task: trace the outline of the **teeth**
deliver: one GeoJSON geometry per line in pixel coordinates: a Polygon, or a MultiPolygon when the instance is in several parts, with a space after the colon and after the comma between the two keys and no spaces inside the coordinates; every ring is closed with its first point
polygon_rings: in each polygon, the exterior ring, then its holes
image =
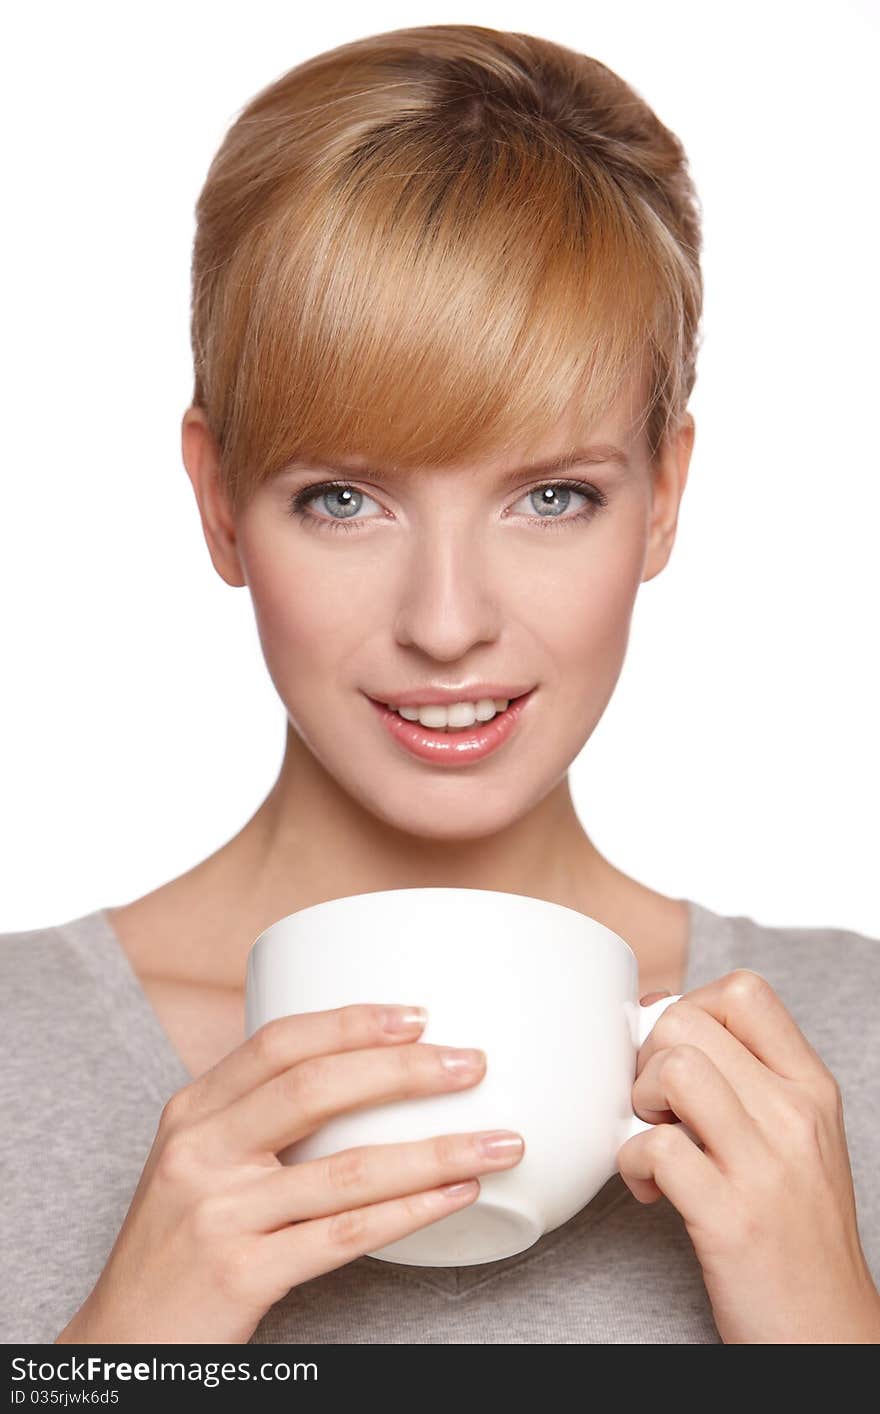
{"type": "Polygon", "coordinates": [[[427,705],[419,707],[403,706],[397,709],[391,704],[387,704],[392,710],[398,710],[400,715],[407,720],[420,722],[423,726],[441,729],[446,728],[455,730],[470,727],[476,722],[488,722],[498,713],[506,709],[509,704],[509,699],[491,699],[485,698],[474,703],[466,702],[444,705],[427,705]]]}

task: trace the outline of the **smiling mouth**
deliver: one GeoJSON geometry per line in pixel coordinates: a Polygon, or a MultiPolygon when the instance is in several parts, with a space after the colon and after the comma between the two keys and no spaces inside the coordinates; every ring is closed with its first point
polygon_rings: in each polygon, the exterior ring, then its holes
{"type": "Polygon", "coordinates": [[[404,705],[397,707],[380,699],[370,699],[414,726],[418,726],[424,731],[453,734],[475,731],[498,719],[516,703],[528,696],[529,691],[515,696],[478,699],[483,709],[480,714],[477,702],[467,702],[466,707],[478,709],[472,720],[467,720],[469,713],[465,713],[465,720],[446,722],[436,719],[445,715],[446,710],[444,704],[426,704],[422,709],[404,705]],[[494,708],[489,708],[491,702],[494,708]]]}
{"type": "Polygon", "coordinates": [[[516,733],[521,718],[528,713],[530,700],[536,694],[533,687],[527,692],[509,700],[507,706],[487,721],[477,721],[461,728],[445,726],[434,727],[402,717],[398,711],[384,703],[368,698],[396,745],[411,756],[439,767],[453,767],[476,763],[493,754],[516,733]]]}

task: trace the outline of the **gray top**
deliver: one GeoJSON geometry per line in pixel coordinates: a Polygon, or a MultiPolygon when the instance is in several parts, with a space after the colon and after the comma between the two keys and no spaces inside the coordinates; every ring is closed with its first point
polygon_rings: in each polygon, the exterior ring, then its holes
{"type": "MultiPolygon", "coordinates": [[[[0,1105],[0,1246],[4,1276],[0,1286],[0,1342],[51,1343],[93,1288],[125,1216],[167,1098],[190,1081],[102,908],[67,923],[0,935],[0,1105]]],[[[690,1239],[681,1218],[667,1199],[642,1206],[616,1174],[584,1209],[518,1256],[460,1269],[404,1267],[364,1256],[290,1291],[266,1313],[251,1339],[258,1343],[720,1343],[690,1239]]],[[[769,980],[841,1086],[863,1248],[875,1281],[880,1282],[880,1030],[876,1021],[880,983],[880,940],[839,928],[766,927],[745,916],[722,916],[688,899],[691,929],[685,992],[742,965],[759,971],[769,980]]]]}

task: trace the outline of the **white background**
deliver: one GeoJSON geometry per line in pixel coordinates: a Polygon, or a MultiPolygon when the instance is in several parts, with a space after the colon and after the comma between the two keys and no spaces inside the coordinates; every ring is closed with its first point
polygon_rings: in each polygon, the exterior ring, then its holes
{"type": "Polygon", "coordinates": [[[840,926],[880,936],[878,877],[878,528],[876,189],[878,6],[865,4],[554,3],[384,4],[347,8],[215,3],[19,6],[7,17],[2,64],[4,337],[0,603],[0,931],[43,926],[137,897],[191,866],[236,833],[270,789],[281,760],[285,715],[263,664],[246,589],[229,589],[212,569],[180,451],[180,419],[192,393],[187,307],[194,203],[217,144],[253,93],[307,56],[362,35],[414,24],[465,22],[538,34],[600,58],[632,84],[685,143],[704,209],[706,306],[694,411],[698,434],[671,563],[639,593],[626,668],[602,722],[571,771],[583,825],[614,864],[656,889],[771,924],[840,926]]]}

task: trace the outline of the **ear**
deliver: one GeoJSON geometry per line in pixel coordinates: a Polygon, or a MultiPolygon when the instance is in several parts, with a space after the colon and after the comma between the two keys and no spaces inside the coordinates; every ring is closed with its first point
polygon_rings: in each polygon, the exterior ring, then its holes
{"type": "Polygon", "coordinates": [[[190,406],[184,414],[181,431],[183,461],[196,497],[204,535],[214,567],[225,582],[234,587],[241,587],[247,583],[237,550],[236,526],[220,476],[220,456],[218,448],[202,408],[190,406]]]}
{"type": "Polygon", "coordinates": [[[665,567],[671,553],[675,538],[680,504],[686,484],[695,435],[694,417],[688,412],[676,432],[666,439],[652,467],[652,502],[648,530],[648,539],[642,583],[652,579],[665,567]]]}

